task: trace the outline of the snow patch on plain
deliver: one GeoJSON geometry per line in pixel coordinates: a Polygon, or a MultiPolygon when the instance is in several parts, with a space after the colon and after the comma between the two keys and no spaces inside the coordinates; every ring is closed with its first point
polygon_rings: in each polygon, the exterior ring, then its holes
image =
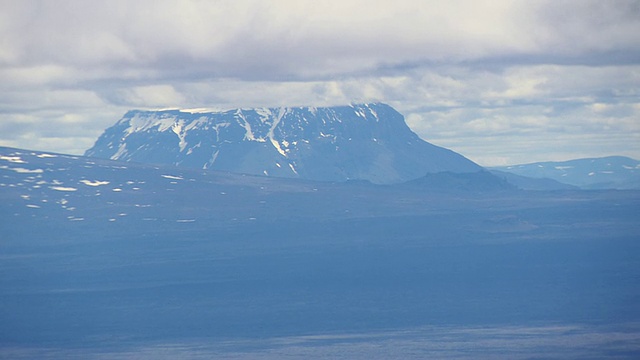
{"type": "Polygon", "coordinates": [[[3,160],[14,163],[27,163],[23,160],[18,156],[4,156],[0,155],[0,160],[3,160]]]}
{"type": "Polygon", "coordinates": [[[55,186],[54,186],[49,187],[53,190],[67,192],[73,192],[79,190],[76,188],[71,187],[55,186]]]}
{"type": "Polygon", "coordinates": [[[0,169],[5,169],[14,171],[18,173],[42,173],[45,171],[42,169],[36,169],[16,168],[12,168],[5,166],[0,166],[0,169]]]}
{"type": "Polygon", "coordinates": [[[92,186],[95,187],[103,185],[106,185],[110,183],[109,181],[99,181],[101,180],[92,181],[84,179],[82,180],[80,180],[80,182],[88,186],[92,186]]]}
{"type": "Polygon", "coordinates": [[[163,178],[179,180],[183,180],[184,178],[179,176],[169,175],[163,175],[165,174],[161,175],[163,178]]]}

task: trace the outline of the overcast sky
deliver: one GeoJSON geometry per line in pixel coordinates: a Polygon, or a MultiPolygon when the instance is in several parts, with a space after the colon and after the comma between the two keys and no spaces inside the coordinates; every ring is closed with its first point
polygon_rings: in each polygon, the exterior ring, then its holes
{"type": "Polygon", "coordinates": [[[81,155],[100,134],[130,109],[168,108],[222,108],[269,106],[332,105],[377,101],[388,103],[404,114],[410,127],[425,140],[459,152],[484,166],[612,155],[625,155],[640,158],[640,1],[616,1],[384,0],[176,1],[146,0],[70,1],[0,0],[0,145],[81,155]]]}

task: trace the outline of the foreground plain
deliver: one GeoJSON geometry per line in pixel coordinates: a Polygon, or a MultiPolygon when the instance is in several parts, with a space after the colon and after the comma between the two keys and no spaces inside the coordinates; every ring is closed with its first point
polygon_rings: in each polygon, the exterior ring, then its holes
{"type": "Polygon", "coordinates": [[[283,179],[135,164],[6,148],[0,148],[0,357],[5,358],[237,358],[328,357],[359,358],[582,358],[638,358],[640,346],[640,191],[530,191],[473,186],[474,178],[453,182],[447,177],[436,187],[433,181],[384,186],[361,182],[332,183],[283,179]]]}

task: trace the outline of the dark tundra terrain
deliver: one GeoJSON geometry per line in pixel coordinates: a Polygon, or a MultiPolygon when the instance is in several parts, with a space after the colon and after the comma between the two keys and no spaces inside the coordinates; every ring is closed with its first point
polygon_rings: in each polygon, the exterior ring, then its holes
{"type": "Polygon", "coordinates": [[[635,359],[640,353],[640,191],[588,190],[522,191],[485,172],[432,174],[400,185],[375,185],[366,181],[327,182],[242,175],[225,172],[139,164],[0,147],[0,358],[240,358],[244,359],[309,358],[518,358],[635,359]]]}

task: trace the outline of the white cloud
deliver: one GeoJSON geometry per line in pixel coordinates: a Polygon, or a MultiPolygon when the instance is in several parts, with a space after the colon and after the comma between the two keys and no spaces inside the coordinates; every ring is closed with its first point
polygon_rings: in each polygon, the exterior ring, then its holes
{"type": "Polygon", "coordinates": [[[412,128],[426,139],[461,151],[470,157],[487,161],[518,161],[534,154],[556,157],[566,154],[601,152],[640,155],[634,142],[638,137],[640,81],[640,11],[637,1],[552,1],[518,2],[503,0],[410,1],[376,2],[361,0],[331,0],[320,2],[308,0],[251,1],[182,1],[154,0],[93,2],[76,0],[0,1],[0,130],[0,144],[74,153],[91,145],[91,139],[130,108],[184,107],[189,108],[343,104],[355,101],[386,101],[405,114],[412,128]],[[611,146],[602,145],[606,138],[611,138],[611,146]],[[550,144],[565,141],[567,146],[550,144]]]}
{"type": "Polygon", "coordinates": [[[164,84],[159,85],[139,86],[123,88],[116,90],[112,95],[110,100],[117,104],[133,107],[151,108],[156,107],[179,107],[186,103],[184,96],[175,90],[173,86],[164,84]]]}
{"type": "Polygon", "coordinates": [[[7,88],[16,87],[20,88],[29,87],[36,87],[52,85],[56,83],[62,82],[66,79],[74,79],[75,75],[72,70],[64,66],[47,64],[41,65],[8,67],[0,69],[0,74],[4,80],[0,85],[1,88],[7,88]]]}

